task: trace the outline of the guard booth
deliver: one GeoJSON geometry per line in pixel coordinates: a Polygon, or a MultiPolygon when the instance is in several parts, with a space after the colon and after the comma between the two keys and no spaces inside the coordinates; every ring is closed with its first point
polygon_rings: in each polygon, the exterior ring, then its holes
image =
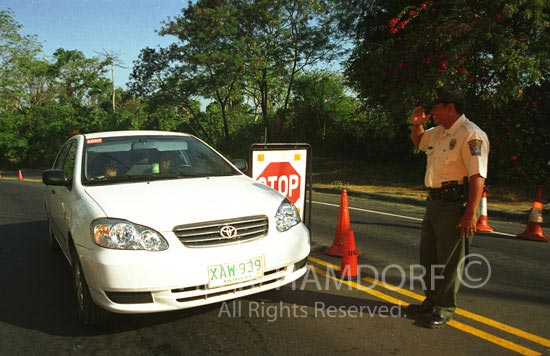
{"type": "Polygon", "coordinates": [[[250,174],[253,179],[274,189],[286,196],[288,200],[296,206],[300,214],[302,220],[309,227],[311,227],[312,183],[311,172],[311,145],[303,143],[260,143],[251,145],[249,150],[250,174]]]}

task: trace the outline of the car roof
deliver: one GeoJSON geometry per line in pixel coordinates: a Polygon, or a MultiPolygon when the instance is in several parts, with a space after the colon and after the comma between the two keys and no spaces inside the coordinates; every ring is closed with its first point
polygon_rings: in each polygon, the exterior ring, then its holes
{"type": "Polygon", "coordinates": [[[193,135],[185,133],[165,131],[143,130],[125,130],[123,131],[110,131],[89,133],[83,134],[84,138],[88,139],[99,138],[115,137],[132,136],[145,136],[149,135],[160,136],[184,136],[189,137],[193,135]]]}

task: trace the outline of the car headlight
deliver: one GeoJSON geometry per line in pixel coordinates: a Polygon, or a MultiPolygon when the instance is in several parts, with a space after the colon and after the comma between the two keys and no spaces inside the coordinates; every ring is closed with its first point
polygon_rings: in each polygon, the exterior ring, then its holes
{"type": "Polygon", "coordinates": [[[102,219],[94,220],[91,225],[91,232],[94,242],[99,246],[112,249],[135,250],[160,251],[168,249],[168,243],[159,233],[149,228],[123,220],[113,219],[102,219]]]}
{"type": "Polygon", "coordinates": [[[277,231],[284,232],[301,222],[301,219],[296,207],[285,198],[279,207],[275,217],[277,231]]]}

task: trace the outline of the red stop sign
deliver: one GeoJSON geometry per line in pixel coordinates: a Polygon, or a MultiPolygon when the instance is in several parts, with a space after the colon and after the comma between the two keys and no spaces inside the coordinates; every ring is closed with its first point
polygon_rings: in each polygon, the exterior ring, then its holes
{"type": "Polygon", "coordinates": [[[257,181],[270,187],[278,191],[284,195],[294,204],[300,198],[301,190],[301,181],[300,176],[296,170],[292,166],[289,162],[274,162],[268,164],[262,173],[258,176],[257,181]]]}

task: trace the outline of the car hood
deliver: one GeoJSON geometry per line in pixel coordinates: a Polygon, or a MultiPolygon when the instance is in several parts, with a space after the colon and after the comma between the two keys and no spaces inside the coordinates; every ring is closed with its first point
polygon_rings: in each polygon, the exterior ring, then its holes
{"type": "Polygon", "coordinates": [[[192,178],[150,181],[86,187],[85,191],[100,207],[107,217],[125,219],[135,223],[153,228],[159,231],[170,231],[177,225],[235,218],[256,215],[274,216],[284,196],[272,189],[245,176],[192,178]]]}

